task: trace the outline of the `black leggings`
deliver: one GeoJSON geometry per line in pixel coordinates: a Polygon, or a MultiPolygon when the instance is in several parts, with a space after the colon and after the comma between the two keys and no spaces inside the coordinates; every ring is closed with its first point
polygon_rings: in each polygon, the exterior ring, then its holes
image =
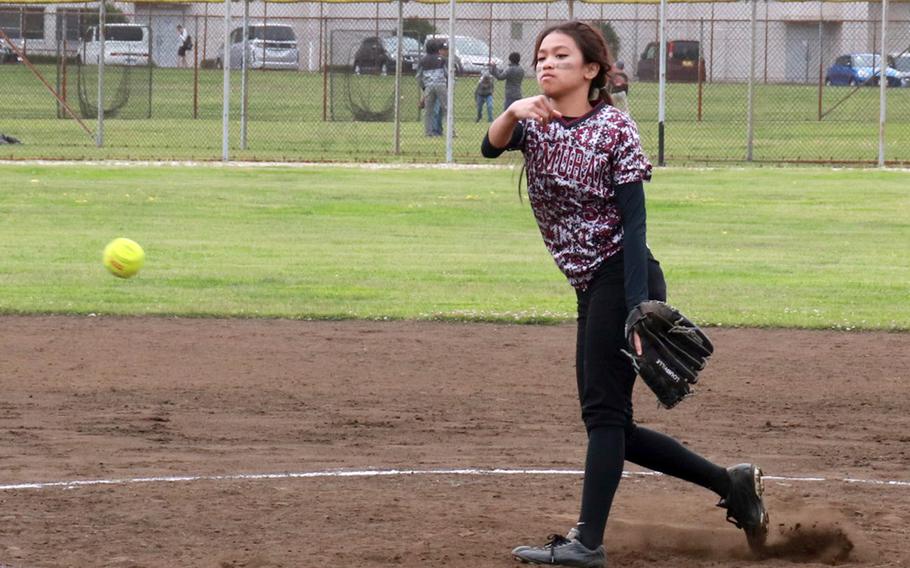
{"type": "MultiPolygon", "coordinates": [[[[621,350],[628,349],[624,333],[625,320],[628,314],[625,303],[623,258],[621,252],[607,260],[596,272],[593,280],[585,291],[577,291],[578,309],[576,355],[576,376],[583,420],[588,431],[599,426],[617,426],[628,428],[633,425],[632,391],[636,375],[629,359],[621,350]]],[[[648,264],[648,283],[650,299],[666,301],[666,286],[662,270],[658,262],[649,255],[648,264]]]]}
{"type": "MultiPolygon", "coordinates": [[[[621,253],[603,264],[586,290],[578,292],[578,322],[576,364],[578,390],[583,420],[588,434],[588,446],[579,525],[582,543],[593,549],[601,544],[612,501],[621,477],[624,460],[691,482],[712,490],[723,498],[729,490],[729,479],[725,469],[697,455],[669,436],[636,426],[633,418],[632,393],[636,375],[629,359],[621,350],[628,348],[624,333],[624,325],[627,314],[623,283],[624,269],[621,253]]],[[[666,286],[662,271],[656,260],[649,258],[649,298],[666,301],[666,286]]]]}

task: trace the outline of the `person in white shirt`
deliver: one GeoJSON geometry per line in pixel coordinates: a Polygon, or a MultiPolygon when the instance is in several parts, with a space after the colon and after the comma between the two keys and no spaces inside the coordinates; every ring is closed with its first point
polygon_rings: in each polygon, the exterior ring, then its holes
{"type": "Polygon", "coordinates": [[[187,51],[192,50],[192,41],[186,29],[181,25],[177,25],[177,30],[179,37],[179,46],[177,51],[178,61],[178,67],[184,68],[188,67],[186,57],[187,51]]]}

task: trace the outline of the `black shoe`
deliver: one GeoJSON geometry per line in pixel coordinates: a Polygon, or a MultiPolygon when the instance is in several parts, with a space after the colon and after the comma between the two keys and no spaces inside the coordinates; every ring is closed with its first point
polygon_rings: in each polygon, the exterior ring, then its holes
{"type": "Polygon", "coordinates": [[[761,469],[753,464],[740,464],[727,469],[731,482],[731,486],[728,496],[721,499],[717,506],[727,509],[727,520],[745,532],[749,546],[754,551],[759,551],[764,545],[767,539],[769,522],[769,516],[765,508],[762,497],[764,489],[761,469]]]}
{"type": "Polygon", "coordinates": [[[521,562],[542,565],[555,565],[582,568],[605,568],[605,553],[602,545],[593,550],[586,548],[578,538],[578,530],[573,527],[565,537],[556,534],[550,535],[548,542],[541,547],[520,546],[512,550],[512,556],[521,562]]]}

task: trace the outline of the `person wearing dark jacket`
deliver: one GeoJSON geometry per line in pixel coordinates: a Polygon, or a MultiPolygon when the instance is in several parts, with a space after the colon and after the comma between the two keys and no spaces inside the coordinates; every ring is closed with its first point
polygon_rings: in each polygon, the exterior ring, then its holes
{"type": "Polygon", "coordinates": [[[487,112],[488,122],[493,122],[493,95],[495,83],[493,78],[488,70],[484,70],[481,74],[475,89],[475,96],[477,113],[475,122],[481,122],[483,107],[486,106],[487,112]]]}
{"type": "Polygon", "coordinates": [[[419,62],[416,73],[419,86],[423,94],[421,99],[422,105],[425,109],[424,124],[426,136],[442,136],[442,131],[440,117],[446,113],[447,93],[447,59],[439,52],[447,49],[445,42],[434,40],[429,40],[426,47],[427,53],[419,62]]]}
{"type": "Polygon", "coordinates": [[[493,67],[492,73],[497,79],[505,81],[505,97],[503,111],[507,110],[512,103],[523,98],[521,86],[525,75],[524,69],[520,65],[520,54],[516,52],[509,53],[509,67],[501,71],[493,67]]]}

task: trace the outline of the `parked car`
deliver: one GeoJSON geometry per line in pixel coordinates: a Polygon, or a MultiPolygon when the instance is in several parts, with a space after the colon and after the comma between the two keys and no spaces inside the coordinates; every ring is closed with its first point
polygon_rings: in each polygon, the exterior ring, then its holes
{"type": "MultiPolygon", "coordinates": [[[[700,42],[693,40],[674,40],[666,42],[667,55],[666,62],[666,81],[671,82],[697,82],[700,75],[702,81],[706,76],[705,61],[700,52],[700,42]]],[[[658,81],[660,42],[651,42],[646,47],[641,56],[636,69],[636,77],[642,81],[658,81]]]]}
{"type": "MultiPolygon", "coordinates": [[[[292,27],[288,25],[276,24],[254,24],[248,26],[248,66],[252,69],[290,69],[295,70],[299,68],[299,51],[296,35],[292,27]]],[[[233,70],[242,68],[243,48],[243,27],[238,27],[233,29],[230,35],[229,65],[233,70]]],[[[218,52],[216,64],[220,69],[224,67],[224,50],[223,45],[218,52]]]]}
{"type": "MultiPolygon", "coordinates": [[[[878,85],[881,72],[881,58],[879,54],[866,53],[845,54],[836,58],[834,63],[827,70],[825,76],[825,85],[878,85]]],[[[901,78],[896,70],[890,66],[885,68],[885,76],[889,87],[901,87],[901,78]]]]}
{"type": "MultiPolygon", "coordinates": [[[[395,67],[398,47],[398,38],[393,36],[385,37],[371,36],[363,39],[356,52],[353,59],[353,69],[356,74],[367,73],[375,73],[386,74],[394,71],[395,67]]],[[[413,71],[422,55],[419,42],[413,38],[405,36],[402,42],[402,71],[413,71]]]]}
{"type": "MultiPolygon", "coordinates": [[[[417,64],[424,54],[419,41],[411,37],[404,36],[402,40],[402,71],[412,72],[416,68],[417,64]]],[[[382,38],[383,45],[393,61],[395,60],[398,47],[398,38],[393,36],[382,38]]]]}
{"type": "MultiPolygon", "coordinates": [[[[149,28],[144,25],[125,23],[104,24],[104,64],[113,65],[144,66],[150,64],[149,41],[149,28]]],[[[81,63],[98,64],[100,59],[101,47],[101,39],[98,26],[92,26],[87,29],[79,49],[77,57],[81,63]]]]}
{"type": "Polygon", "coordinates": [[[898,76],[901,80],[901,87],[910,87],[910,53],[905,52],[898,54],[892,54],[889,58],[889,66],[897,71],[898,76]]]}
{"type": "MultiPolygon", "coordinates": [[[[456,74],[479,74],[493,66],[502,68],[503,64],[502,59],[491,55],[490,47],[484,41],[474,37],[455,35],[454,40],[454,53],[456,60],[456,74]]],[[[449,37],[446,33],[427,36],[425,43],[435,40],[448,41],[449,37]]]]}

